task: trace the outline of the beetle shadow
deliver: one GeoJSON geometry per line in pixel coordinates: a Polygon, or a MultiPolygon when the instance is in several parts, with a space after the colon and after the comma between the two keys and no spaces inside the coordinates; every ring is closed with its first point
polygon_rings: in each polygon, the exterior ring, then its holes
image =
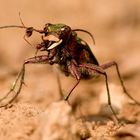
{"type": "MultiPolygon", "coordinates": [[[[110,108],[108,105],[109,104],[105,104],[101,105],[101,107],[98,113],[97,114],[93,114],[85,115],[83,115],[83,117],[81,113],[81,118],[83,118],[85,121],[90,122],[100,123],[102,125],[106,125],[106,123],[111,121],[115,122],[118,120],[115,120],[115,117],[110,108]]],[[[128,120],[128,119],[123,117],[119,117],[119,123],[126,124],[130,124],[135,123],[128,120]]],[[[119,109],[114,106],[113,107],[117,116],[119,116],[119,109]]]]}

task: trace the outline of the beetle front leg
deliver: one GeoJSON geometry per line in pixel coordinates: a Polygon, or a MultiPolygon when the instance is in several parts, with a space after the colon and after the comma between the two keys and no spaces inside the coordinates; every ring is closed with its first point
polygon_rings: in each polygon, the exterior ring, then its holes
{"type": "Polygon", "coordinates": [[[48,59],[49,60],[47,55],[39,55],[41,56],[37,56],[30,58],[29,58],[26,60],[24,62],[22,66],[22,68],[18,75],[16,79],[13,83],[12,87],[11,88],[4,97],[0,99],[0,103],[1,102],[7,98],[10,94],[10,93],[15,92],[15,94],[10,100],[5,103],[1,105],[0,104],[0,108],[3,107],[5,107],[14,101],[20,93],[21,90],[24,83],[25,71],[25,65],[28,64],[38,64],[36,63],[40,64],[44,63],[43,64],[49,63],[48,59]],[[15,90],[17,86],[18,80],[19,82],[19,87],[18,87],[16,92],[15,90]]]}
{"type": "Polygon", "coordinates": [[[101,68],[105,69],[109,68],[113,66],[115,66],[117,73],[117,74],[119,78],[119,80],[121,84],[123,90],[126,95],[137,104],[140,105],[140,102],[136,101],[127,91],[124,85],[124,83],[121,76],[118,65],[115,61],[110,61],[112,62],[109,62],[100,66],[101,68]]]}
{"type": "Polygon", "coordinates": [[[0,99],[0,103],[1,102],[7,98],[10,94],[10,93],[15,92],[15,95],[7,102],[1,105],[0,104],[0,109],[2,107],[6,107],[6,106],[14,101],[20,92],[22,88],[22,86],[24,83],[25,68],[25,66],[24,64],[16,79],[13,83],[12,87],[11,88],[4,97],[0,99]],[[17,91],[15,91],[16,86],[19,80],[20,80],[20,82],[19,87],[17,91]]]}

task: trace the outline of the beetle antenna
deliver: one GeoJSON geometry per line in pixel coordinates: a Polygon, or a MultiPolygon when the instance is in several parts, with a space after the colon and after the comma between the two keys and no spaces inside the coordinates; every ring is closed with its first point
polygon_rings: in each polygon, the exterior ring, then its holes
{"type": "Polygon", "coordinates": [[[80,31],[88,34],[92,39],[94,45],[95,45],[95,41],[94,37],[89,31],[82,29],[74,29],[71,31],[80,31]]]}
{"type": "MultiPolygon", "coordinates": [[[[0,26],[0,29],[11,28],[22,28],[27,29],[30,28],[25,26],[21,25],[23,26],[19,25],[6,25],[4,26],[0,26]]],[[[40,30],[33,28],[31,29],[34,31],[40,33],[44,33],[44,30],[40,30]]]]}
{"type": "MultiPolygon", "coordinates": [[[[23,37],[24,40],[32,47],[34,46],[26,39],[26,33],[23,37]]],[[[23,26],[24,27],[25,27],[25,23],[24,25],[23,21],[21,17],[21,13],[19,11],[19,17],[20,21],[23,26]]],[[[27,29],[28,29],[28,28],[27,27],[27,29]]]]}
{"type": "Polygon", "coordinates": [[[21,17],[21,13],[19,11],[19,18],[21,23],[25,28],[25,26],[21,17]]]}
{"type": "MultiPolygon", "coordinates": [[[[4,26],[0,26],[0,29],[11,28],[22,28],[27,29],[30,28],[25,26],[21,25],[23,26],[19,25],[6,25],[4,26]]],[[[40,33],[44,33],[44,30],[40,30],[33,28],[31,29],[34,31],[40,33]]]]}

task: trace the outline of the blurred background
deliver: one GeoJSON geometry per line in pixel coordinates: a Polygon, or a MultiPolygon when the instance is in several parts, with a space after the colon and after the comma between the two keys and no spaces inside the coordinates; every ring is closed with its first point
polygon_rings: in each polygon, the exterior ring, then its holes
{"type": "MultiPolygon", "coordinates": [[[[80,36],[87,41],[100,64],[115,60],[118,64],[127,89],[130,91],[131,95],[137,99],[140,99],[139,89],[138,84],[140,81],[140,34],[139,32],[140,28],[140,0],[119,0],[115,1],[109,0],[72,0],[68,1],[64,0],[42,0],[38,1],[28,0],[24,0],[20,1],[16,0],[10,1],[11,0],[6,0],[0,3],[0,26],[9,25],[21,25],[19,17],[19,11],[21,14],[21,18],[26,26],[31,26],[38,29],[42,29],[46,23],[64,23],[68,25],[72,28],[81,28],[90,31],[95,37],[96,44],[94,47],[88,35],[81,33],[80,36]]],[[[0,32],[0,94],[2,95],[7,92],[19,71],[20,71],[23,61],[27,58],[34,56],[35,48],[26,43],[23,38],[25,31],[22,29],[2,29],[0,32]]],[[[58,100],[60,95],[56,78],[56,68],[51,66],[43,65],[31,65],[27,67],[25,81],[26,85],[23,89],[18,99],[22,102],[28,102],[43,106],[45,106],[49,103],[55,100],[58,100]]],[[[84,110],[84,108],[95,105],[98,106],[101,93],[104,92],[104,97],[106,94],[104,81],[101,77],[100,80],[94,79],[86,81],[81,81],[80,85],[76,89],[71,97],[70,101],[76,104],[77,101],[82,101],[84,113],[92,113],[94,110],[84,110]]],[[[109,77],[110,88],[112,88],[111,93],[114,97],[123,96],[115,89],[120,87],[114,67],[111,69],[107,70],[109,77]]],[[[66,77],[59,72],[60,79],[62,84],[63,93],[67,94],[76,81],[70,77],[66,77]]],[[[41,41],[41,37],[35,32],[32,37],[28,41],[34,46],[41,41]]]]}

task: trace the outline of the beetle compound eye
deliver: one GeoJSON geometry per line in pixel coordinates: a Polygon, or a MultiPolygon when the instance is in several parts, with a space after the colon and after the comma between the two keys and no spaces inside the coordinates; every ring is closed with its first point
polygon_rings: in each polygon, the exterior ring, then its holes
{"type": "Polygon", "coordinates": [[[33,27],[30,27],[26,29],[26,34],[24,34],[28,37],[30,37],[32,35],[33,31],[33,27]]]}
{"type": "Polygon", "coordinates": [[[61,28],[59,32],[59,38],[63,39],[64,40],[69,37],[69,36],[71,33],[71,28],[69,26],[65,26],[61,28]]]}
{"type": "Polygon", "coordinates": [[[53,24],[49,23],[46,23],[48,24],[45,24],[44,30],[45,34],[48,32],[48,27],[53,24]]]}
{"type": "Polygon", "coordinates": [[[50,23],[46,23],[45,26],[46,27],[51,26],[49,25],[53,25],[50,23]]]}

